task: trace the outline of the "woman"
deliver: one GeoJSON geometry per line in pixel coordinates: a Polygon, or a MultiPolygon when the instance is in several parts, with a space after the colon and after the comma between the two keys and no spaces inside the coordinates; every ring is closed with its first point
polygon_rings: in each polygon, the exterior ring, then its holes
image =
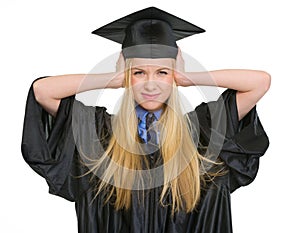
{"type": "MultiPolygon", "coordinates": [[[[268,146],[268,139],[258,118],[255,108],[256,103],[270,87],[270,77],[266,72],[250,70],[221,70],[208,72],[184,72],[182,56],[173,37],[171,16],[155,8],[148,8],[129,16],[130,22],[126,27],[126,34],[122,41],[122,52],[117,64],[118,72],[90,75],[65,75],[43,78],[35,81],[29,93],[25,119],[22,150],[25,159],[31,167],[47,180],[51,193],[75,202],[80,232],[232,232],[230,206],[230,193],[242,186],[251,183],[257,174],[259,157],[264,154],[268,146]],[[192,86],[194,85],[218,86],[228,88],[217,101],[200,104],[194,111],[184,115],[178,99],[177,86],[192,86]],[[117,114],[113,117],[102,107],[88,107],[74,99],[74,94],[95,89],[125,87],[123,101],[117,114]],[[85,149],[86,142],[95,141],[99,147],[94,155],[85,149]],[[96,130],[96,140],[87,126],[91,124],[90,120],[86,121],[86,116],[92,116],[96,130]],[[162,21],[160,14],[165,14],[162,21]]],[[[124,22],[124,17],[117,22],[124,22]]]]}

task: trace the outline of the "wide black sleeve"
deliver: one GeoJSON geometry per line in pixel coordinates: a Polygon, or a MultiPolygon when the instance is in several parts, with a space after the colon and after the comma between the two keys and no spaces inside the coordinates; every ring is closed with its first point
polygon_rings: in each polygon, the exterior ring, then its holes
{"type": "Polygon", "coordinates": [[[266,151],[269,145],[269,139],[260,121],[255,107],[254,106],[245,117],[239,121],[236,102],[236,91],[231,89],[227,89],[222,94],[217,101],[212,101],[207,103],[203,103],[196,107],[196,111],[200,126],[200,143],[211,148],[211,151],[218,153],[219,158],[225,162],[229,170],[230,184],[230,191],[232,192],[238,188],[249,184],[254,180],[257,174],[259,166],[259,159],[266,151]]]}
{"type": "MultiPolygon", "coordinates": [[[[24,121],[23,133],[21,149],[23,157],[30,167],[40,175],[45,178],[49,186],[49,193],[60,196],[71,201],[75,201],[82,192],[88,188],[89,184],[89,175],[81,176],[88,171],[86,167],[81,163],[75,141],[72,124],[73,107],[74,101],[79,106],[83,108],[85,112],[89,111],[92,107],[85,106],[77,101],[76,101],[74,95],[61,100],[57,114],[55,118],[46,112],[38,103],[35,98],[32,85],[28,93],[24,121]]],[[[101,126],[101,115],[103,116],[106,108],[100,108],[93,112],[97,112],[100,126],[101,126]]]]}

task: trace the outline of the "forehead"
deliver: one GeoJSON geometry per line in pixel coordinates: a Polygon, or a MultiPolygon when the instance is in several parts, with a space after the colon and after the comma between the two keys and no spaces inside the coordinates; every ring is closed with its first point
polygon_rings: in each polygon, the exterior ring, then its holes
{"type": "Polygon", "coordinates": [[[132,67],[135,68],[148,66],[152,66],[163,67],[172,68],[172,65],[175,60],[171,58],[161,58],[157,59],[139,58],[133,58],[132,61],[132,67]]]}

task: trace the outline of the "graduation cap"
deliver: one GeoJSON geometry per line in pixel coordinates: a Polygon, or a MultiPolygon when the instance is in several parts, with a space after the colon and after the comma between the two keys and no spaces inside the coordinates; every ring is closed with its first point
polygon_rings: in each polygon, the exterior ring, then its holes
{"type": "Polygon", "coordinates": [[[155,7],[150,7],[139,11],[135,12],[112,22],[93,31],[92,33],[106,38],[116,42],[122,44],[122,51],[125,58],[176,58],[178,51],[176,41],[195,34],[205,32],[205,30],[167,12],[161,10],[155,7]]]}

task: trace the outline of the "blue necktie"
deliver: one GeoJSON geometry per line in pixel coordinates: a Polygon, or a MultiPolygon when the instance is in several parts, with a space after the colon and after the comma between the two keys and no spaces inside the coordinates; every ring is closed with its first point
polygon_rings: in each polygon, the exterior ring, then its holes
{"type": "Polygon", "coordinates": [[[143,115],[142,119],[139,119],[138,130],[139,135],[145,144],[146,143],[150,140],[151,140],[151,136],[149,130],[149,129],[151,125],[156,119],[154,113],[150,112],[143,115]]]}

